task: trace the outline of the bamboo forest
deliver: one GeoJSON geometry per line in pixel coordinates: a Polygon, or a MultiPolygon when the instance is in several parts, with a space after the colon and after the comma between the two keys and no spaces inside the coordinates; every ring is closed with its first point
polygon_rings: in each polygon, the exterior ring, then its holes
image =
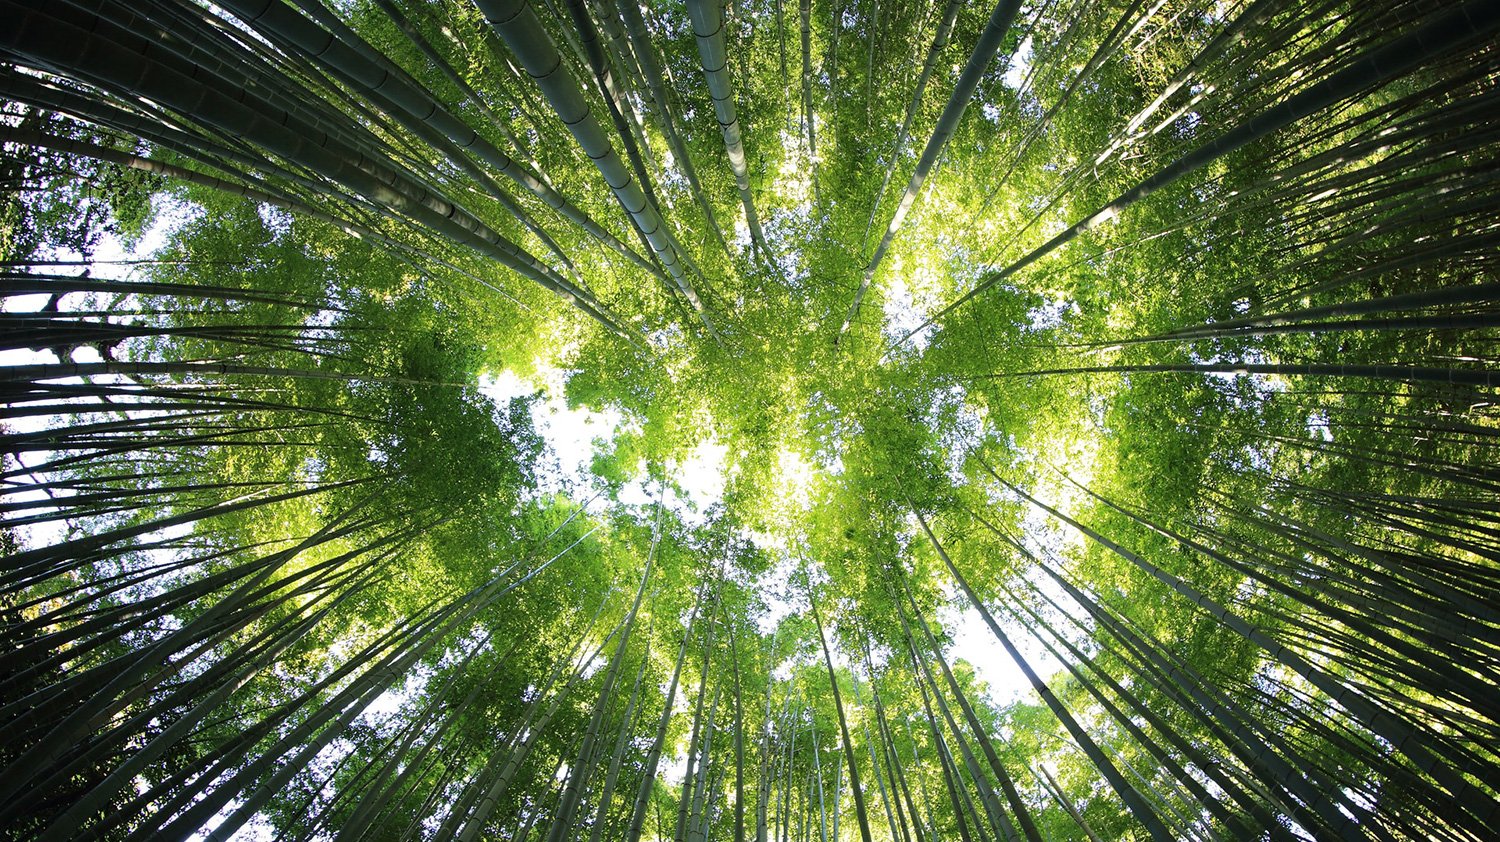
{"type": "Polygon", "coordinates": [[[1500,827],[1500,0],[0,0],[0,839],[927,842],[1262,840],[1495,840],[1500,827]]]}

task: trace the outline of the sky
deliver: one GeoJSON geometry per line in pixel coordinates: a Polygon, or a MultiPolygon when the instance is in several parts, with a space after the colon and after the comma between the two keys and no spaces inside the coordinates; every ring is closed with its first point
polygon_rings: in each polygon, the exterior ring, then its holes
{"type": "MultiPolygon", "coordinates": [[[[138,255],[148,255],[163,244],[172,221],[169,214],[163,214],[145,233],[137,249],[126,249],[117,238],[107,232],[102,236],[94,255],[97,263],[133,259],[138,255]]],[[[47,546],[63,540],[66,535],[66,524],[57,521],[22,526],[18,531],[26,546],[47,546]]],[[[58,357],[50,350],[22,349],[0,349],[0,367],[59,363],[58,357]]],[[[0,311],[15,313],[36,313],[46,306],[50,296],[43,293],[0,297],[0,311]]],[[[58,416],[21,416],[6,420],[7,431],[14,433],[32,432],[58,425],[58,416]]],[[[3,489],[8,501],[17,503],[42,498],[41,491],[16,490],[14,485],[9,484],[3,489]]],[[[72,350],[72,360],[78,362],[96,362],[102,359],[94,345],[82,345],[72,350]]],[[[68,250],[48,247],[39,253],[36,259],[77,260],[82,256],[68,250]]],[[[106,268],[97,265],[91,268],[96,277],[123,277],[128,267],[110,266],[106,268]]],[[[33,465],[45,461],[47,453],[12,453],[11,458],[33,465]]],[[[63,298],[58,307],[62,312],[81,305],[83,299],[75,295],[63,298]]],[[[50,267],[62,273],[78,270],[74,267],[50,267]]]]}

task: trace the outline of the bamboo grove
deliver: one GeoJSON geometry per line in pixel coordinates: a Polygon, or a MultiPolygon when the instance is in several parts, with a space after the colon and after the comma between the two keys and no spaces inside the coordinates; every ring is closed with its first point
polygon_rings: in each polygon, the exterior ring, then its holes
{"type": "Polygon", "coordinates": [[[0,441],[0,662],[0,834],[15,839],[177,839],[900,842],[1047,840],[1484,840],[1500,829],[1500,444],[1496,346],[1500,317],[1500,2],[1446,0],[795,0],[349,0],[0,0],[0,441]],[[618,421],[591,443],[560,444],[546,420],[562,406],[618,421]]]}

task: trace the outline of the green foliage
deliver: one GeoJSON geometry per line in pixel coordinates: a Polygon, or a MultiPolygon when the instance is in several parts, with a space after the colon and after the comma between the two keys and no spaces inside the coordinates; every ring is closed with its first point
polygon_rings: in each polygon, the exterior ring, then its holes
{"type": "MultiPolygon", "coordinates": [[[[150,225],[154,215],[153,195],[165,188],[163,179],[111,163],[101,162],[19,144],[7,144],[0,156],[0,260],[11,261],[57,257],[91,259],[106,237],[113,237],[132,245],[150,225]]],[[[21,129],[88,138],[96,136],[74,123],[5,102],[3,119],[21,129]]]]}
{"type": "Polygon", "coordinates": [[[821,0],[808,4],[810,101],[804,103],[800,2],[728,3],[723,71],[709,67],[680,4],[372,2],[177,7],[31,8],[4,44],[0,230],[6,354],[0,608],[0,823],[20,838],[153,838],[256,830],[288,838],[634,838],[734,838],[816,839],[1483,838],[1497,816],[1496,525],[1494,370],[1493,13],[1480,1],[1439,38],[1437,5],[1197,2],[1023,4],[921,190],[905,190],[992,7],[963,4],[920,103],[910,99],[947,1],[821,0]],[[642,231],[573,136],[572,88],[664,223],[642,231]],[[722,72],[731,85],[763,247],[753,242],[708,78],[722,72]],[[540,85],[506,44],[533,14],[561,63],[540,85]],[[561,442],[554,433],[586,413],[620,419],[607,439],[561,442]],[[902,199],[912,202],[857,311],[850,305],[902,199]],[[160,240],[143,265],[91,264],[112,237],[131,247],[160,240]],[[589,69],[591,47],[605,55],[615,98],[589,69]],[[487,384],[519,382],[521,397],[497,399],[487,384]]]}

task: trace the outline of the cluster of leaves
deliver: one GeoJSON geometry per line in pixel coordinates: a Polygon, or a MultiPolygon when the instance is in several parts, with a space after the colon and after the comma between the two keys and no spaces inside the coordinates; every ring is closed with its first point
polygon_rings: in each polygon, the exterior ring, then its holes
{"type": "Polygon", "coordinates": [[[21,31],[114,33],[64,62],[62,39],[5,35],[5,131],[54,144],[7,143],[2,172],[7,349],[41,358],[6,368],[5,547],[0,819],[23,837],[186,835],[260,824],[287,838],[791,838],[1480,838],[1495,816],[1497,633],[1492,345],[1494,61],[1478,1],[1453,14],[1423,4],[1161,3],[734,2],[718,35],[675,6],[570,0],[545,16],[524,3],[275,3],[252,19],[229,6],[35,10],[21,31]],[[569,406],[624,418],[583,477],[558,477],[537,420],[549,374],[569,406]],[[176,217],[148,267],[92,277],[40,263],[142,235],[153,208],[176,217]],[[693,501],[680,470],[707,444],[724,450],[722,501],[693,501]],[[124,92],[89,62],[151,39],[167,45],[124,92]],[[242,97],[200,91],[201,114],[172,98],[183,58],[242,97]],[[502,371],[536,380],[538,395],[497,405],[479,385],[502,371]],[[546,50],[590,109],[580,118],[531,65],[546,50]],[[742,147],[725,128],[715,73],[732,81],[742,147]],[[591,119],[610,138],[612,160],[581,146],[591,119]],[[995,20],[1005,24],[994,55],[968,56],[995,20]],[[976,629],[992,656],[956,657],[976,629]],[[526,169],[502,175],[488,144],[526,169]]]}

